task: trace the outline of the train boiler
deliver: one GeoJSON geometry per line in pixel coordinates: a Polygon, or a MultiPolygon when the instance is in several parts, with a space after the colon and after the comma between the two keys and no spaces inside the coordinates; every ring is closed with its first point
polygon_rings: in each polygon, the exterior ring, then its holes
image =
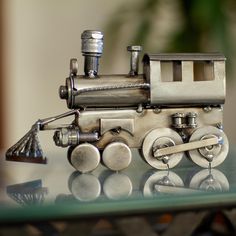
{"type": "Polygon", "coordinates": [[[37,132],[41,130],[55,130],[54,139],[56,145],[62,147],[69,147],[68,154],[70,163],[82,173],[94,170],[101,162],[111,170],[118,171],[128,167],[132,159],[132,148],[138,149],[142,158],[155,169],[166,169],[175,167],[181,160],[185,156],[201,167],[205,168],[218,166],[225,160],[229,147],[227,137],[223,131],[223,106],[225,99],[225,56],[216,53],[208,54],[197,53],[173,54],[145,54],[142,59],[143,73],[139,74],[139,54],[142,46],[128,46],[127,49],[130,53],[130,69],[127,74],[107,75],[100,75],[98,70],[99,62],[103,49],[103,34],[99,31],[86,30],[82,34],[82,51],[84,58],[84,75],[78,75],[78,63],[77,59],[71,59],[69,76],[66,80],[65,85],[60,86],[59,91],[60,98],[65,100],[70,111],[50,118],[38,120],[24,137],[7,151],[5,159],[15,161],[25,161],[39,163],[46,163],[44,156],[37,137],[37,132]],[[51,122],[68,116],[74,116],[73,123],[66,125],[52,125],[51,122]]]}

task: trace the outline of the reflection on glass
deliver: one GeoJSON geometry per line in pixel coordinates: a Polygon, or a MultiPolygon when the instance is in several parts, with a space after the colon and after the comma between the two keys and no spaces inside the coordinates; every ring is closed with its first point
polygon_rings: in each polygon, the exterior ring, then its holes
{"type": "Polygon", "coordinates": [[[220,171],[216,169],[203,169],[205,170],[201,170],[192,177],[191,182],[190,180],[189,188],[195,189],[199,189],[203,191],[216,192],[224,192],[229,190],[229,183],[225,175],[220,171]]]}
{"type": "Polygon", "coordinates": [[[122,173],[117,173],[119,172],[109,175],[105,180],[103,186],[103,191],[107,198],[108,197],[110,199],[114,199],[114,200],[127,198],[128,197],[132,194],[132,183],[129,177],[126,175],[122,173]]]}
{"type": "Polygon", "coordinates": [[[57,201],[65,201],[73,198],[79,201],[84,202],[88,202],[93,201],[99,198],[116,200],[125,198],[129,197],[132,193],[132,183],[129,177],[122,173],[109,171],[100,175],[100,179],[94,175],[90,173],[91,174],[83,174],[77,171],[69,177],[68,183],[69,189],[72,195],[67,195],[62,194],[57,197],[57,201]]]}
{"type": "Polygon", "coordinates": [[[69,188],[71,192],[75,198],[76,199],[80,201],[92,201],[96,199],[100,196],[101,190],[101,186],[100,182],[97,177],[91,174],[81,174],[78,172],[74,172],[70,177],[68,183],[69,188]]]}
{"type": "MultiPolygon", "coordinates": [[[[164,194],[173,195],[181,195],[199,193],[229,191],[229,183],[225,175],[221,171],[214,169],[207,169],[201,170],[191,176],[189,180],[183,181],[179,174],[169,170],[158,171],[153,169],[147,171],[143,174],[138,186],[134,185],[137,179],[136,172],[132,174],[128,172],[126,174],[122,172],[115,172],[106,170],[99,173],[89,173],[83,174],[77,171],[72,173],[68,181],[68,184],[71,194],[59,194],[55,202],[69,202],[73,201],[90,202],[97,200],[115,200],[126,199],[130,197],[160,197],[164,194]]],[[[186,176],[189,176],[188,172],[186,176]]]]}
{"type": "Polygon", "coordinates": [[[152,174],[152,175],[148,177],[144,185],[143,190],[143,194],[145,197],[149,197],[154,195],[158,192],[162,192],[161,190],[165,191],[165,189],[175,189],[175,187],[183,187],[184,185],[183,181],[182,180],[177,174],[172,171],[157,171],[152,174]]]}
{"type": "Polygon", "coordinates": [[[42,181],[40,180],[35,180],[33,181],[27,182],[19,184],[11,185],[7,186],[6,191],[8,196],[14,200],[21,205],[25,206],[26,205],[41,205],[43,204],[45,199],[45,195],[48,193],[47,188],[43,187],[42,186],[42,181]]]}
{"type": "Polygon", "coordinates": [[[190,194],[208,192],[224,192],[229,190],[229,183],[225,175],[221,171],[214,169],[204,169],[194,174],[190,181],[190,183],[185,185],[184,184],[181,179],[178,175],[171,171],[160,171],[155,173],[148,178],[144,186],[143,192],[144,196],[150,196],[160,194],[160,193],[165,194],[190,194]]]}

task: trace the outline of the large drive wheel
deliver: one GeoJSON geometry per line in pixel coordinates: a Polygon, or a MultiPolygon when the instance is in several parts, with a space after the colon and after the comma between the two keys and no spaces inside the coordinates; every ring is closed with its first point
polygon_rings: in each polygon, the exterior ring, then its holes
{"type": "Polygon", "coordinates": [[[189,142],[197,141],[202,140],[209,138],[216,137],[220,140],[220,144],[205,147],[189,151],[188,152],[189,158],[196,164],[204,168],[208,168],[210,164],[212,166],[210,167],[215,167],[219,165],[224,161],[227,156],[229,148],[229,145],[227,137],[223,131],[215,127],[211,126],[207,126],[197,129],[191,136],[189,142]]]}
{"type": "Polygon", "coordinates": [[[143,157],[147,162],[149,164],[153,167],[157,169],[165,169],[172,168],[178,164],[181,160],[183,156],[184,153],[182,152],[169,155],[158,158],[154,157],[154,153],[156,149],[163,148],[178,145],[183,143],[181,136],[176,132],[173,130],[169,128],[158,128],[160,129],[155,129],[148,133],[144,140],[142,148],[143,157]]]}

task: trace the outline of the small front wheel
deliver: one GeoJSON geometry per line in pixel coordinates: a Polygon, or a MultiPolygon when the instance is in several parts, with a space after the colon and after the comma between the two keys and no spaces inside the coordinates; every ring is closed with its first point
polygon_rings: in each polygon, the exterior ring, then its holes
{"type": "Polygon", "coordinates": [[[74,168],[82,173],[85,173],[93,171],[95,169],[96,169],[100,162],[100,153],[98,149],[93,145],[89,143],[84,143],[75,147],[71,152],[68,157],[69,160],[71,164],[74,168]]]}
{"type": "Polygon", "coordinates": [[[114,171],[119,171],[124,169],[128,167],[131,162],[132,156],[132,154],[130,148],[125,143],[119,142],[114,142],[107,145],[104,150],[102,156],[103,163],[104,163],[106,167],[114,171]]]}

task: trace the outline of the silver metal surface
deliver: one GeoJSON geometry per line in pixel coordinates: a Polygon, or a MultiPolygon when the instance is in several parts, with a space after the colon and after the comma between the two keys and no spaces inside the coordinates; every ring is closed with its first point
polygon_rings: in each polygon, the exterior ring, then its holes
{"type": "Polygon", "coordinates": [[[115,171],[119,171],[124,169],[128,167],[131,162],[132,156],[131,150],[130,149],[125,143],[119,142],[115,142],[108,144],[105,148],[103,152],[102,157],[103,162],[107,168],[108,168],[115,171]]]}
{"type": "Polygon", "coordinates": [[[224,55],[217,53],[160,53],[156,54],[147,54],[143,57],[149,57],[143,59],[145,60],[149,58],[149,59],[153,61],[225,61],[226,59],[224,56],[224,55]]]}
{"type": "MultiPolygon", "coordinates": [[[[145,109],[140,113],[135,110],[137,109],[101,109],[81,111],[78,119],[77,117],[76,123],[79,127],[82,133],[91,133],[95,130],[101,130],[101,119],[114,119],[113,127],[109,124],[110,131],[106,132],[102,134],[99,140],[96,144],[100,149],[104,149],[111,141],[118,138],[125,141],[126,144],[131,148],[135,148],[142,149],[142,145],[145,137],[151,130],[166,127],[171,127],[172,123],[171,116],[175,113],[186,113],[193,112],[197,113],[198,117],[198,127],[199,127],[217,124],[221,122],[223,113],[219,107],[212,108],[212,111],[208,113],[205,113],[202,108],[197,107],[191,108],[168,108],[162,109],[157,113],[155,109],[145,109]],[[113,132],[112,129],[116,130],[118,126],[119,127],[124,127],[124,119],[134,119],[134,128],[132,136],[129,132],[124,130],[120,129],[120,132],[113,132]]],[[[195,130],[195,129],[185,129],[184,133],[188,139],[195,130]]]]}
{"type": "Polygon", "coordinates": [[[71,60],[70,58],[70,75],[72,76],[76,76],[78,72],[78,66],[79,68],[78,64],[78,60],[76,58],[72,58],[71,60]]]}
{"type": "Polygon", "coordinates": [[[106,196],[110,199],[116,200],[119,199],[123,199],[130,196],[132,192],[132,183],[129,177],[126,175],[122,173],[115,173],[111,175],[104,181],[103,187],[103,191],[106,196]]]}
{"type": "Polygon", "coordinates": [[[186,114],[182,113],[176,113],[172,115],[172,122],[173,122],[172,126],[176,129],[194,128],[198,127],[197,126],[197,122],[196,120],[197,116],[197,113],[193,112],[190,112],[186,114]]]}
{"type": "Polygon", "coordinates": [[[100,161],[100,153],[98,149],[93,145],[88,143],[83,143],[74,148],[74,149],[71,154],[70,161],[73,167],[82,173],[84,173],[89,172],[93,170],[99,165],[100,161]]]}
{"type": "Polygon", "coordinates": [[[82,43],[81,50],[83,54],[87,54],[91,53],[94,54],[98,54],[98,55],[102,54],[103,50],[103,35],[101,31],[91,30],[85,30],[81,35],[82,43]]]}
{"type": "Polygon", "coordinates": [[[201,170],[195,174],[192,178],[190,182],[189,187],[193,189],[199,189],[204,191],[217,192],[224,192],[229,190],[229,183],[226,177],[221,171],[214,169],[203,169],[205,170],[201,170]]]}
{"type": "Polygon", "coordinates": [[[103,35],[100,31],[92,30],[85,30],[81,36],[82,42],[81,51],[85,58],[84,67],[85,75],[78,75],[78,61],[74,57],[70,61],[70,72],[65,84],[59,88],[60,98],[66,100],[68,108],[75,109],[60,115],[37,121],[32,130],[11,148],[7,152],[6,156],[8,160],[25,161],[32,157],[39,163],[45,161],[42,157],[42,152],[36,135],[39,130],[56,130],[54,137],[55,144],[63,147],[70,146],[74,148],[71,154],[71,163],[82,172],[87,172],[95,169],[100,160],[100,154],[98,150],[104,151],[103,155],[104,163],[112,170],[121,170],[129,165],[131,158],[130,148],[136,148],[142,151],[144,159],[153,167],[159,169],[172,168],[180,162],[184,151],[189,151],[190,158],[197,164],[204,167],[208,167],[210,161],[212,166],[220,164],[225,158],[228,152],[228,142],[225,134],[215,127],[214,130],[205,128],[211,126],[219,127],[222,131],[223,117],[222,105],[225,98],[225,57],[219,54],[146,54],[143,59],[143,74],[138,74],[140,46],[130,46],[126,49],[131,52],[130,67],[130,74],[104,75],[98,75],[99,58],[101,57],[103,49],[103,35]],[[50,123],[68,116],[74,116],[74,120],[69,125],[51,125],[50,123]],[[221,143],[216,145],[216,139],[221,143]],[[178,133],[170,128],[176,129],[178,133]]]}
{"type": "Polygon", "coordinates": [[[187,127],[190,128],[196,128],[197,126],[197,114],[195,112],[191,112],[186,115],[186,119],[187,127]]]}
{"type": "MultiPolygon", "coordinates": [[[[209,144],[204,147],[199,147],[198,150],[200,154],[204,157],[210,162],[212,162],[213,158],[219,154],[221,150],[221,145],[220,145],[222,140],[220,139],[217,145],[211,144],[209,144]]],[[[207,134],[201,138],[201,142],[204,141],[211,139],[217,139],[219,138],[215,135],[211,134],[207,134]]]]}
{"type": "MultiPolygon", "coordinates": [[[[192,58],[187,61],[181,61],[181,55],[179,58],[180,68],[178,74],[178,80],[172,76],[177,73],[174,67],[172,68],[173,72],[172,74],[163,67],[164,60],[156,61],[146,55],[144,62],[144,75],[138,75],[134,77],[135,81],[125,75],[121,75],[99,76],[98,80],[89,82],[83,80],[83,77],[78,76],[76,77],[67,79],[66,86],[61,87],[60,92],[60,97],[67,99],[68,106],[69,108],[90,107],[103,107],[126,106],[137,106],[141,104],[147,105],[150,104],[153,106],[158,105],[162,106],[179,105],[202,105],[223,104],[225,97],[225,60],[218,61],[219,57],[218,56],[214,62],[214,57],[212,57],[212,65],[208,66],[208,54],[204,61],[204,54],[201,55],[201,60],[203,64],[211,68],[212,72],[212,78],[202,81],[202,78],[198,78],[194,68],[195,55],[192,53],[192,58]],[[164,76],[167,72],[168,76],[168,82],[163,80],[164,76]],[[140,77],[139,81],[135,80],[140,77]],[[173,81],[169,80],[173,77],[173,81]]],[[[196,125],[193,122],[189,125],[196,125]]],[[[171,63],[174,65],[174,59],[171,63]]],[[[204,68],[202,68],[204,74],[204,68]]]]}
{"type": "Polygon", "coordinates": [[[82,133],[77,129],[79,128],[71,127],[69,128],[62,128],[56,131],[55,132],[53,137],[54,141],[57,146],[66,147],[71,146],[75,146],[82,142],[94,142],[99,140],[99,136],[97,132],[89,133],[82,133]]]}
{"type": "Polygon", "coordinates": [[[184,121],[185,116],[184,113],[176,113],[172,115],[173,124],[171,125],[176,129],[182,129],[186,127],[186,125],[184,121]]]}
{"type": "Polygon", "coordinates": [[[82,41],[82,45],[81,50],[84,56],[85,56],[84,71],[85,75],[89,77],[89,78],[93,78],[97,76],[98,72],[99,61],[99,57],[101,56],[103,49],[103,34],[99,31],[87,30],[82,33],[81,37],[82,41]]]}
{"type": "Polygon", "coordinates": [[[122,130],[126,131],[132,135],[134,135],[135,127],[135,123],[134,119],[101,119],[100,122],[100,131],[101,135],[102,135],[109,131],[115,131],[119,132],[122,130]]]}
{"type": "Polygon", "coordinates": [[[79,114],[79,110],[72,110],[67,112],[66,112],[55,116],[43,119],[41,119],[37,121],[40,129],[42,130],[46,130],[46,125],[48,125],[50,123],[63,118],[71,116],[77,114],[79,114]]]}
{"type": "Polygon", "coordinates": [[[174,140],[169,137],[159,137],[161,138],[157,138],[154,142],[153,145],[152,154],[155,158],[161,161],[165,164],[168,164],[169,160],[170,154],[174,154],[175,153],[171,153],[168,155],[155,155],[158,154],[158,150],[163,150],[161,149],[169,148],[175,146],[175,144],[174,140]]]}
{"type": "MultiPolygon", "coordinates": [[[[90,80],[80,76],[75,77],[66,79],[66,85],[65,85],[67,93],[67,106],[71,109],[85,107],[122,107],[137,106],[140,104],[147,104],[149,100],[149,86],[143,78],[143,76],[139,75],[132,78],[125,75],[101,75],[95,80],[90,80]]],[[[62,91],[59,91],[61,97],[62,91]]],[[[65,92],[63,89],[63,95],[65,92]]]]}
{"type": "Polygon", "coordinates": [[[117,85],[111,85],[98,87],[94,87],[88,88],[78,89],[78,90],[73,92],[73,96],[77,96],[83,93],[102,91],[120,90],[125,89],[149,89],[150,87],[151,86],[147,83],[140,84],[136,84],[132,83],[133,84],[117,85]]]}
{"type": "Polygon", "coordinates": [[[183,181],[182,180],[177,174],[172,171],[158,171],[151,175],[146,181],[144,185],[143,191],[143,195],[146,197],[149,197],[158,194],[158,190],[156,190],[155,186],[157,185],[168,186],[183,187],[184,185],[183,181]]]}
{"type": "Polygon", "coordinates": [[[180,152],[188,151],[196,149],[199,149],[199,151],[203,156],[207,157],[207,155],[211,155],[218,154],[218,153],[219,152],[215,153],[215,148],[212,146],[217,145],[217,150],[219,146],[219,142],[218,137],[214,136],[215,137],[209,136],[211,137],[206,137],[206,139],[203,139],[199,141],[196,141],[182,144],[174,146],[174,145],[169,146],[158,149],[155,150],[154,155],[156,158],[168,155],[174,154],[180,152]],[[207,149],[210,145],[211,149],[207,149]],[[212,150],[213,148],[214,150],[214,151],[212,150]]]}
{"type": "Polygon", "coordinates": [[[66,147],[71,145],[72,146],[78,145],[79,143],[79,130],[75,129],[71,129],[63,128],[60,130],[55,131],[53,138],[55,143],[57,146],[66,147]]]}
{"type": "Polygon", "coordinates": [[[191,136],[189,141],[191,142],[200,140],[204,140],[204,139],[209,137],[208,135],[217,137],[217,138],[222,141],[217,145],[211,145],[204,148],[189,151],[188,153],[191,160],[196,164],[202,167],[207,168],[208,168],[210,163],[212,168],[217,166],[221,164],[225,159],[228,153],[229,145],[228,140],[226,136],[223,131],[215,127],[211,126],[206,126],[198,129],[191,136]],[[208,154],[209,156],[206,155],[208,154]]]}
{"type": "MultiPolygon", "coordinates": [[[[178,105],[194,104],[198,105],[203,104],[223,104],[225,99],[225,61],[223,57],[210,57],[207,55],[201,54],[201,56],[192,54],[192,58],[190,55],[184,60],[185,56],[178,55],[178,59],[174,60],[175,53],[171,61],[174,66],[175,61],[179,61],[181,67],[180,72],[178,68],[178,75],[175,79],[175,67],[172,66],[173,74],[172,78],[168,78],[169,82],[164,80],[164,74],[169,74],[168,70],[166,72],[162,64],[166,62],[165,57],[155,58],[146,54],[144,58],[144,76],[150,80],[150,101],[152,105],[178,105]],[[206,80],[199,78],[195,72],[195,64],[199,61],[208,67],[209,67],[209,58],[211,58],[210,70],[212,71],[210,79],[206,76],[206,80]]],[[[170,53],[169,58],[170,59],[172,55],[170,53]]]]}
{"type": "Polygon", "coordinates": [[[167,164],[165,158],[164,160],[155,158],[154,155],[153,150],[157,148],[159,148],[157,144],[157,147],[154,146],[156,140],[163,137],[164,139],[168,138],[165,143],[161,145],[166,146],[170,145],[170,141],[168,140],[172,140],[171,145],[178,145],[183,143],[182,139],[178,133],[173,130],[169,128],[162,128],[158,129],[155,129],[148,133],[144,140],[142,148],[143,157],[147,162],[149,164],[153,167],[157,169],[165,169],[172,168],[178,164],[181,160],[183,156],[183,153],[181,152],[167,156],[168,158],[167,164]]]}
{"type": "Polygon", "coordinates": [[[100,196],[101,190],[101,186],[100,182],[96,176],[89,174],[79,174],[81,175],[77,175],[71,182],[69,188],[70,186],[70,190],[73,195],[77,200],[87,202],[92,201],[96,199],[100,196]]]}
{"type": "Polygon", "coordinates": [[[142,49],[142,47],[141,46],[137,46],[131,45],[133,46],[128,46],[127,49],[130,53],[131,51],[130,64],[130,70],[129,74],[130,76],[134,76],[138,75],[139,67],[139,54],[142,49]]]}

